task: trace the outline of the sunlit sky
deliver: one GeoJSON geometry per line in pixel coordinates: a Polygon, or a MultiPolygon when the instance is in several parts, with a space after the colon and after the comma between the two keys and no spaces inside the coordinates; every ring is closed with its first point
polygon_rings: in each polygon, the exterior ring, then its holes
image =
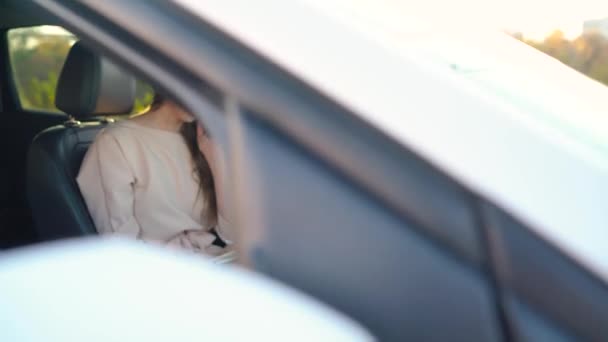
{"type": "Polygon", "coordinates": [[[582,32],[582,25],[585,20],[607,18],[608,14],[608,0],[416,0],[384,0],[394,6],[406,8],[408,12],[415,11],[420,11],[449,22],[456,22],[466,25],[485,25],[501,29],[505,29],[522,32],[526,36],[532,38],[542,38],[556,29],[560,29],[569,37],[574,38],[582,32]]]}
{"type": "MultiPolygon", "coordinates": [[[[509,0],[498,6],[499,10],[490,11],[491,18],[495,18],[497,24],[504,28],[519,31],[532,38],[538,38],[543,37],[555,29],[561,29],[568,37],[574,37],[581,34],[583,21],[593,19],[599,19],[608,17],[608,0],[515,0],[509,0]]],[[[464,0],[464,2],[478,3],[483,2],[498,2],[489,0],[464,0]]]]}
{"type": "MultiPolygon", "coordinates": [[[[543,37],[556,29],[560,29],[569,37],[574,38],[582,32],[582,28],[584,20],[597,19],[608,17],[608,0],[470,0],[458,0],[454,1],[444,0],[444,5],[453,10],[450,14],[465,21],[470,17],[481,21],[485,24],[499,28],[522,32],[525,36],[538,39],[543,37]],[[456,4],[448,4],[452,2],[456,4]]],[[[431,4],[429,2],[420,1],[419,5],[426,6],[431,4]]],[[[434,8],[441,12],[441,6],[434,8]]],[[[440,15],[445,15],[450,12],[445,11],[440,15]]]]}

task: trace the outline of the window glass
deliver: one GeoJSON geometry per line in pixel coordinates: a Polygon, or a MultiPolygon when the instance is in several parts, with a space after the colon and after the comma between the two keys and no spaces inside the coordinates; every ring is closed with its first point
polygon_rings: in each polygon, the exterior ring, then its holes
{"type": "Polygon", "coordinates": [[[14,29],[8,30],[8,39],[10,59],[14,82],[22,109],[52,112],[61,112],[54,106],[55,94],[58,77],[69,50],[76,40],[75,36],[62,28],[54,26],[40,26],[14,29]]]}
{"type": "MultiPolygon", "coordinates": [[[[21,108],[25,110],[60,113],[61,111],[55,107],[55,95],[58,78],[70,48],[78,40],[73,34],[60,27],[46,26],[27,27],[8,30],[9,53],[13,79],[21,108]]],[[[132,113],[139,113],[146,110],[152,101],[153,93],[152,88],[143,82],[138,81],[134,106],[132,113]]]]}
{"type": "Polygon", "coordinates": [[[144,82],[138,80],[136,84],[136,95],[135,102],[133,107],[132,114],[139,114],[145,112],[148,108],[152,102],[154,96],[154,92],[151,86],[144,82]]]}

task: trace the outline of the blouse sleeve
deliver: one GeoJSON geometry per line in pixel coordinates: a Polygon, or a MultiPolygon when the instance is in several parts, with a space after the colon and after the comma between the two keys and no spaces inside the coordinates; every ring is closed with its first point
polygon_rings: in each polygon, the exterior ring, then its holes
{"type": "MultiPolygon", "coordinates": [[[[88,151],[83,162],[77,179],[80,189],[97,229],[100,234],[120,234],[143,240],[142,229],[134,215],[134,188],[137,182],[137,178],[119,141],[112,134],[102,133],[88,151]]],[[[207,231],[185,231],[166,241],[144,241],[172,247],[177,247],[195,252],[210,254],[216,254],[211,246],[215,236],[207,231]]]]}
{"type": "Polygon", "coordinates": [[[218,221],[216,229],[216,231],[221,239],[228,245],[231,245],[233,242],[233,236],[232,227],[229,221],[224,218],[222,214],[218,215],[218,221]]]}
{"type": "Polygon", "coordinates": [[[110,233],[118,233],[138,238],[141,234],[141,228],[134,216],[134,186],[136,182],[135,176],[118,141],[112,135],[102,133],[87,153],[78,177],[78,183],[88,208],[99,233],[105,234],[110,233]]]}

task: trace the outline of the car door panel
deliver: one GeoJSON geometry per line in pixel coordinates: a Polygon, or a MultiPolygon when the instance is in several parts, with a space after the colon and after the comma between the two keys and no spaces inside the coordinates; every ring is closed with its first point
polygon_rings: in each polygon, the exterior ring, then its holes
{"type": "Polygon", "coordinates": [[[243,143],[247,152],[246,174],[258,176],[245,182],[255,182],[258,193],[252,200],[259,210],[264,238],[250,249],[252,262],[255,268],[308,292],[347,313],[367,326],[383,340],[468,341],[501,341],[501,334],[495,311],[491,286],[486,276],[466,258],[455,257],[442,243],[421,234],[415,223],[400,218],[331,169],[257,120],[247,120],[243,143]]]}
{"type": "Polygon", "coordinates": [[[504,306],[507,317],[509,317],[509,326],[511,329],[510,336],[512,341],[529,342],[545,341],[558,342],[578,341],[575,337],[566,332],[562,328],[555,324],[546,320],[542,315],[535,311],[525,304],[520,301],[513,294],[505,293],[504,297],[504,306]]]}
{"type": "MultiPolygon", "coordinates": [[[[503,291],[504,300],[511,302],[516,301],[523,303],[550,322],[559,326],[572,335],[591,341],[604,341],[608,335],[608,286],[602,281],[555,247],[548,243],[516,220],[494,206],[486,205],[484,209],[484,217],[490,237],[490,248],[497,278],[503,291]]],[[[516,308],[506,313],[516,322],[521,322],[520,318],[514,316],[523,310],[512,304],[506,307],[516,308]]],[[[573,235],[577,230],[573,229],[573,235]]]]}

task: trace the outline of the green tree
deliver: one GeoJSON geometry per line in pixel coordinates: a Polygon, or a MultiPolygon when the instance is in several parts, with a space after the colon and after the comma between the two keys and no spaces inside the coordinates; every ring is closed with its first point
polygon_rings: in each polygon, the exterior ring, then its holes
{"type": "Polygon", "coordinates": [[[584,34],[574,40],[573,43],[576,48],[577,52],[576,60],[571,65],[578,70],[593,78],[606,84],[608,84],[608,76],[606,72],[608,65],[608,41],[604,36],[594,33],[592,34],[584,34]]]}
{"type": "Polygon", "coordinates": [[[13,71],[13,77],[22,107],[29,109],[34,109],[52,111],[57,111],[54,105],[55,91],[58,77],[68,52],[75,39],[74,35],[64,34],[49,34],[44,32],[43,27],[36,27],[32,28],[23,28],[10,30],[8,36],[11,66],[13,71]]]}
{"type": "Polygon", "coordinates": [[[561,31],[555,31],[542,41],[526,40],[522,36],[516,37],[533,47],[559,60],[563,63],[598,81],[608,85],[608,39],[600,34],[594,33],[584,34],[573,40],[567,40],[561,31]]]}
{"type": "Polygon", "coordinates": [[[141,113],[148,109],[148,108],[152,102],[154,96],[154,92],[151,86],[146,83],[142,81],[138,80],[136,84],[136,95],[135,102],[133,107],[132,114],[136,114],[141,113]]]}

